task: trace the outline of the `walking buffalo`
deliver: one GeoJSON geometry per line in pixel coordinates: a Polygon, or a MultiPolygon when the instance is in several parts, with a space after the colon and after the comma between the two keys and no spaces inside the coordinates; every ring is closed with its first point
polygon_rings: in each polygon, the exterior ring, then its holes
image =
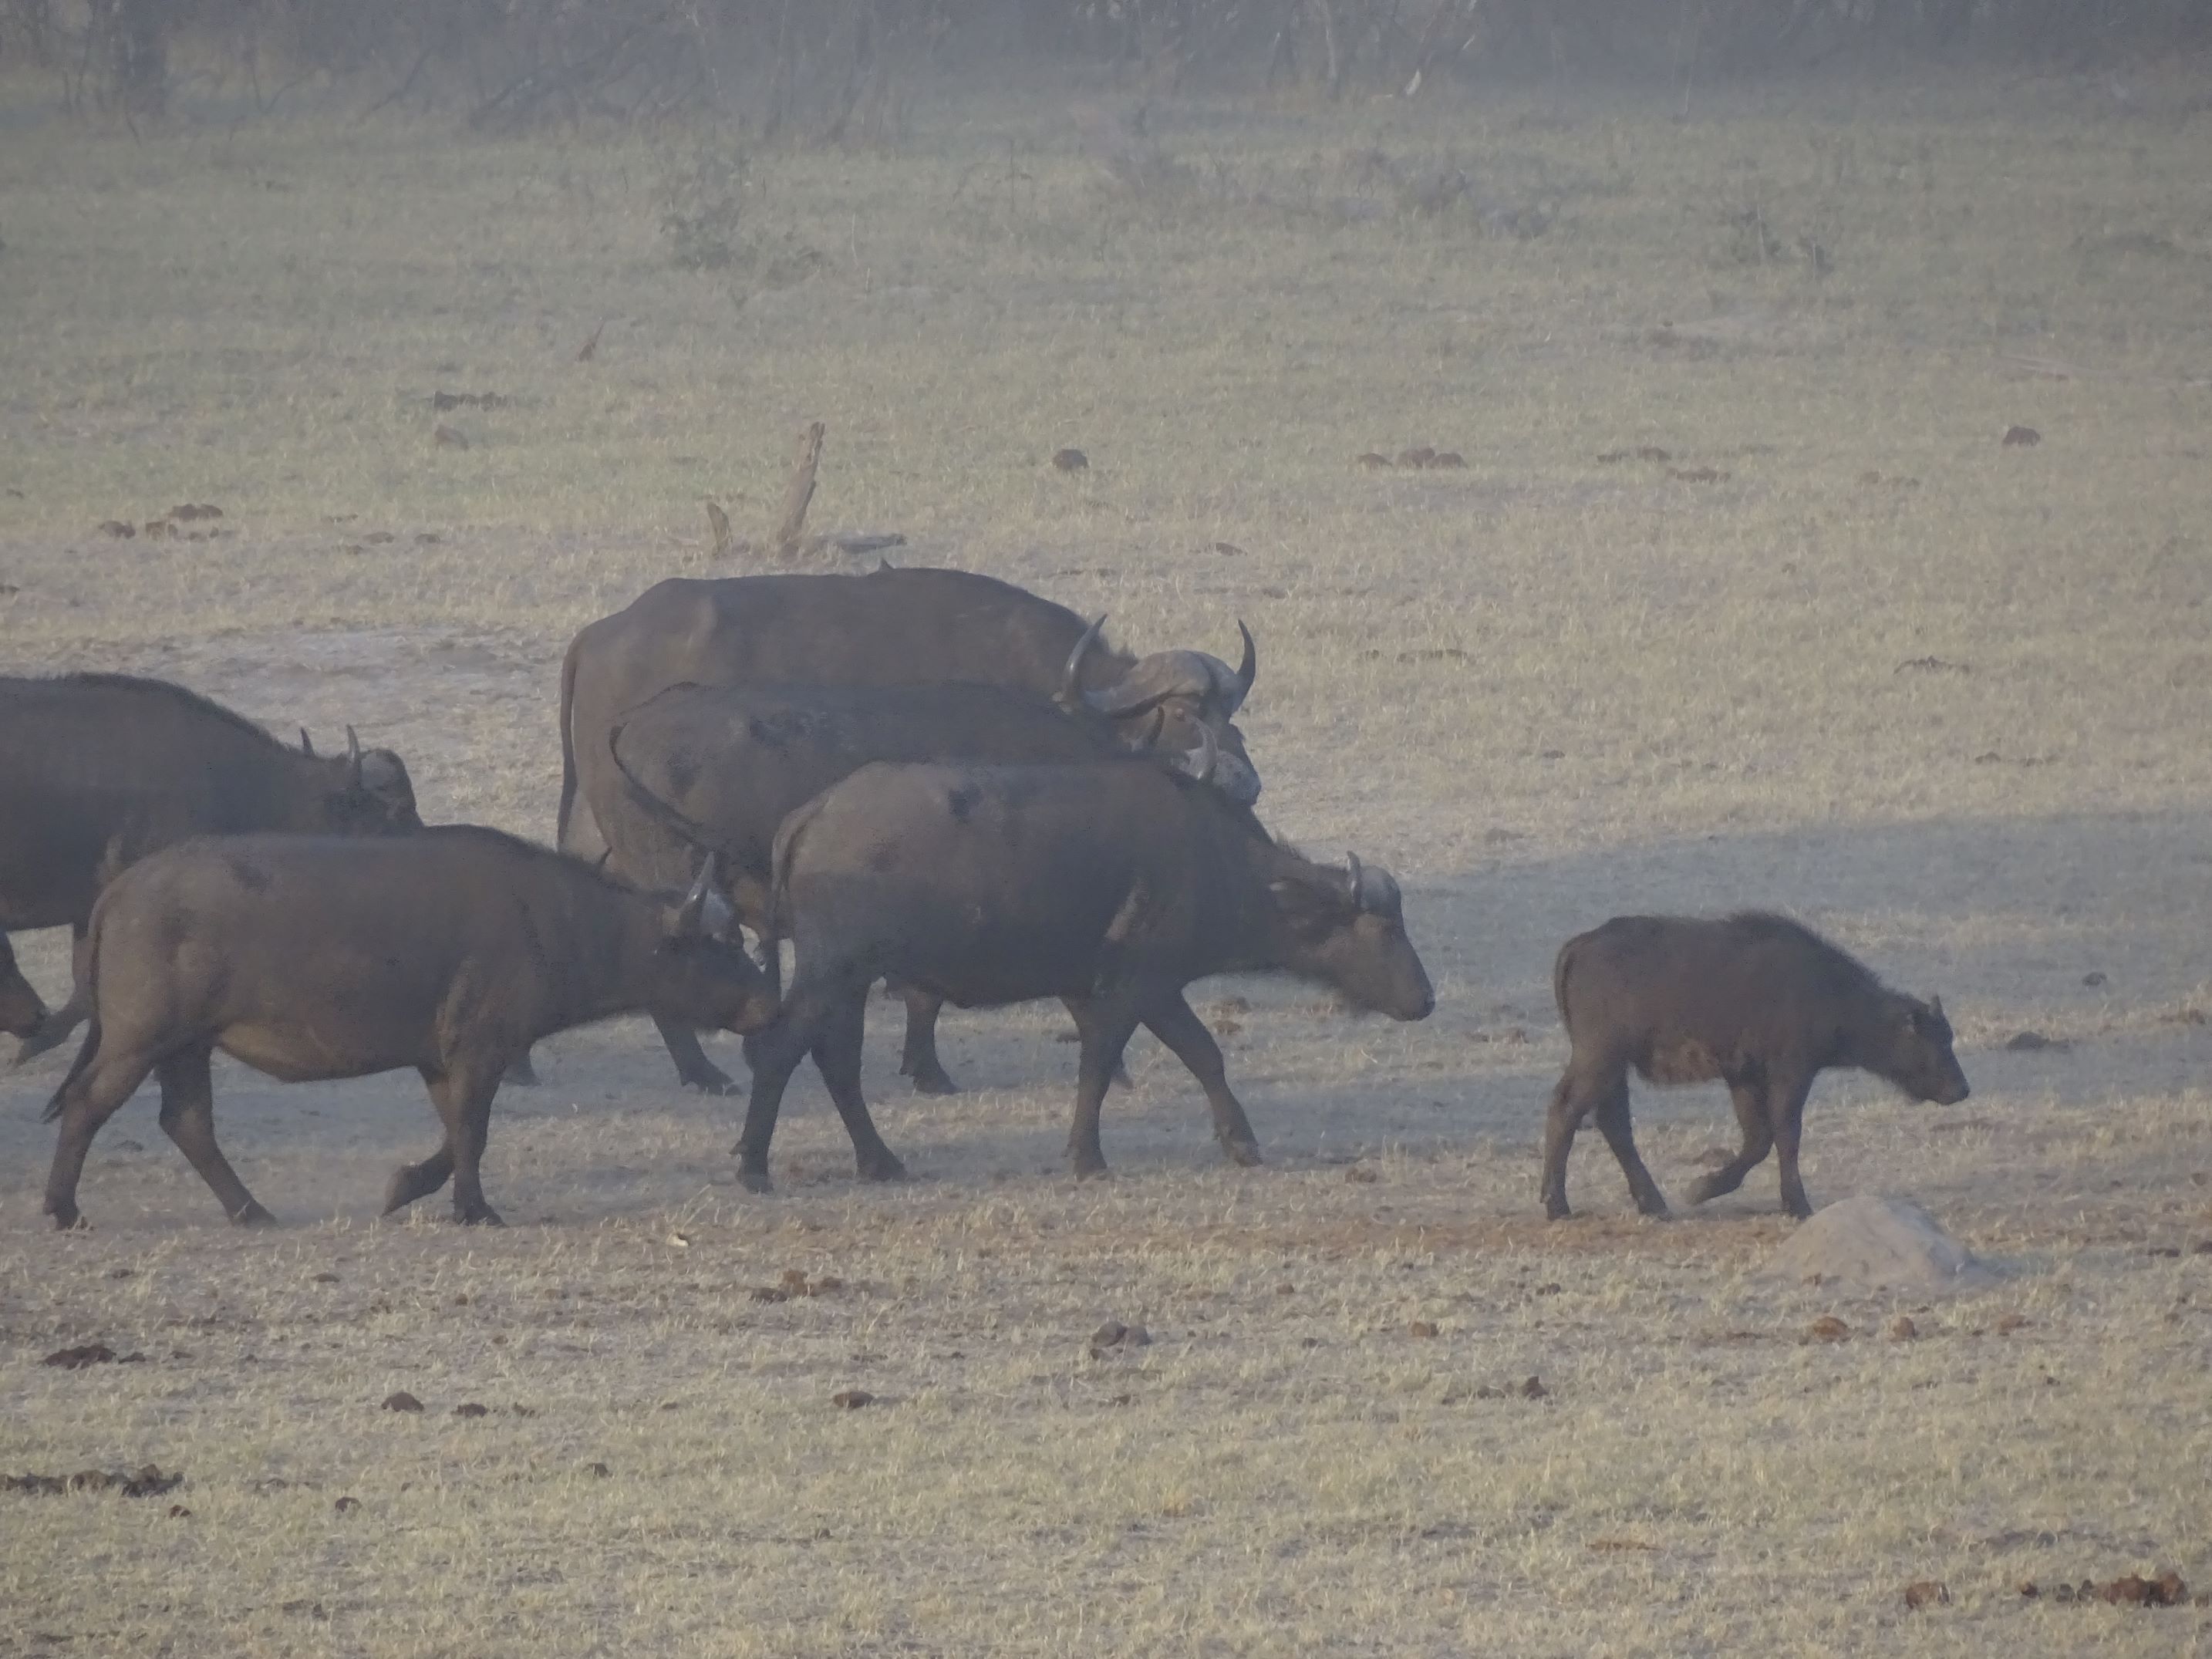
{"type": "MultiPolygon", "coordinates": [[[[229,710],[168,682],[111,674],[77,674],[50,678],[0,678],[0,931],[71,925],[81,945],[97,895],[118,872],[155,851],[194,836],[267,830],[346,834],[382,833],[420,827],[410,782],[403,762],[386,750],[362,750],[349,728],[347,755],[316,757],[304,733],[296,750],[229,710]]],[[[22,1059],[58,1044],[83,1015],[74,999],[25,1044],[22,1059]]]]}
{"type": "Polygon", "coordinates": [[[750,957],[706,925],[713,873],[706,866],[681,902],[639,892],[575,860],[487,829],[447,825],[383,841],[277,836],[202,838],[153,854],[112,882],[95,906],[82,964],[91,1021],[83,1046],[46,1113],[62,1120],[45,1209],[64,1228],[77,1223],[76,1183],[94,1133],[152,1072],[161,1082],[161,1124],[238,1222],[268,1220],[217,1147],[213,1130],[210,1055],[216,1048],[283,1082],[351,1078],[410,1066],[420,1072],[446,1130],[438,1152],[394,1173],[386,1193],[386,1214],[452,1182],[459,1221],[496,1223],[478,1174],[491,1103],[506,1066],[542,1036],[639,1008],[688,1024],[750,1030],[771,1016],[775,1003],[750,957]]]}
{"type": "Polygon", "coordinates": [[[1334,986],[1351,1003],[1404,1020],[1424,1018],[1434,1006],[1430,983],[1403,926],[1399,888],[1382,870],[1324,868],[1269,838],[1249,811],[1201,782],[1138,759],[1062,765],[868,765],[830,788],[787,821],[775,843],[773,900],[778,923],[795,945],[794,980],[776,1020],[748,1042],[753,1089],[738,1152],[742,1181],[765,1190],[769,1144],[787,1079],[811,1052],[851,1136],[863,1177],[895,1179],[904,1172],[872,1126],[859,1084],[866,988],[879,977],[914,984],[965,1007],[1059,997],[1074,1016],[1081,1038],[1079,1079],[1069,1152],[1078,1174],[1103,1172],[1099,1109],[1127,1040],[1141,1023],[1182,1060],[1206,1092],[1217,1138],[1237,1163],[1258,1162],[1257,1139],[1227,1083],[1219,1049],[1182,994],[1192,980],[1219,973],[1279,970],[1334,986]]]}
{"type": "MultiPolygon", "coordinates": [[[[1112,758],[1123,753],[1124,738],[1113,720],[1079,702],[1070,708],[1028,693],[987,684],[951,683],[915,687],[737,685],[671,687],[627,714],[609,737],[617,783],[585,797],[611,846],[610,868],[639,884],[670,881],[693,865],[696,846],[719,850],[740,916],[758,933],[769,932],[767,894],[775,834],[786,816],[830,785],[871,762],[963,761],[1012,763],[1112,758]]],[[[908,1021],[902,1072],[926,1095],[955,1092],[935,1047],[939,998],[907,987],[908,1021]]],[[[690,1031],[665,1027],[661,1032],[684,1084],[720,1095],[735,1087],[706,1057],[690,1031]]],[[[1194,772],[1203,751],[1158,750],[1154,757],[1170,767],[1194,772]]]]}
{"type": "Polygon", "coordinates": [[[1554,963],[1554,993],[1572,1051],[1548,1106],[1541,1192],[1547,1217],[1566,1217],[1565,1170],[1569,1150],[1581,1119],[1592,1113],[1626,1175],[1635,1202],[1644,1214],[1663,1218],[1667,1203],[1633,1146],[1626,1073],[1664,1086],[1720,1080],[1729,1086],[1743,1137],[1739,1154],[1692,1188],[1693,1204],[1735,1190],[1771,1147],[1777,1152],[1784,1207],[1801,1219],[1812,1212],[1797,1169],[1802,1110],[1815,1075],[1832,1066],[1859,1067],[1886,1079],[1915,1099],[1950,1105],[1969,1094],[1939,999],[1926,1002],[1885,988],[1868,969],[1799,923],[1777,915],[1747,912],[1717,920],[1644,916],[1618,917],[1565,943],[1554,963]]]}

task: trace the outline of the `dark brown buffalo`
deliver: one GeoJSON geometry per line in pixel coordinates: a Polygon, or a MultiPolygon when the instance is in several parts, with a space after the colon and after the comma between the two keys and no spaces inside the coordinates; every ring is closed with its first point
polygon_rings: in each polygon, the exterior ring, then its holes
{"type": "MultiPolygon", "coordinates": [[[[49,678],[0,678],[0,931],[70,925],[81,942],[99,891],[120,872],[154,851],[195,836],[269,830],[362,835],[420,827],[405,765],[386,750],[362,750],[349,729],[348,755],[317,757],[305,738],[295,750],[229,710],[168,682],[117,675],[80,674],[49,678]]],[[[57,1046],[83,1015],[74,1001],[51,1017],[20,1058],[57,1046]]]]}
{"type": "Polygon", "coordinates": [[[49,1017],[41,998],[20,972],[6,935],[0,933],[0,1032],[29,1039],[49,1017]]]}
{"type": "Polygon", "coordinates": [[[789,1074],[811,1051],[851,1136],[864,1178],[896,1178],[904,1171],[875,1131],[859,1085],[866,988],[879,977],[917,985],[965,1007],[1060,998],[1074,1015],[1083,1046],[1070,1155],[1078,1174],[1102,1172],[1099,1108],[1127,1039],[1142,1023],[1189,1067],[1209,1098],[1217,1139],[1237,1163],[1258,1162],[1256,1139],[1225,1078],[1220,1050],[1182,995],[1191,981],[1219,973],[1278,970],[1334,986],[1352,1004],[1406,1020],[1426,1017],[1434,1004],[1429,981],[1404,929],[1398,888],[1384,871],[1322,867],[1270,839],[1250,813],[1211,788],[1139,759],[1052,766],[868,765],[787,819],[775,847],[775,898],[779,922],[795,946],[794,980],[776,1021],[748,1042],[753,1088],[738,1151],[741,1180],[766,1189],[769,1145],[789,1074]]]}
{"type": "Polygon", "coordinates": [[[1569,1149],[1581,1119],[1593,1112],[1643,1213],[1663,1218],[1668,1206],[1633,1146],[1627,1079],[1629,1069],[1661,1085],[1723,1081],[1729,1086],[1743,1137],[1739,1155],[1692,1188],[1693,1204],[1735,1190],[1771,1147],[1777,1152],[1784,1206],[1799,1218],[1812,1213],[1797,1170],[1802,1109],[1816,1074],[1832,1066],[1858,1067],[1886,1079],[1916,1100],[1955,1104],[1969,1094],[1939,999],[1926,1003],[1887,988],[1862,964],[1798,922],[1771,915],[1748,912],[1718,920],[1644,916],[1618,917],[1565,943],[1554,964],[1554,994],[1572,1049],[1547,1111],[1541,1190],[1547,1217],[1566,1217],[1565,1171],[1569,1149]]]}
{"type": "MultiPolygon", "coordinates": [[[[1013,764],[1110,758],[1124,753],[1124,737],[1113,721],[1078,703],[1072,708],[1036,696],[989,684],[951,683],[903,688],[750,685],[670,687],[626,714],[611,736],[617,783],[585,797],[611,848],[610,868],[642,885],[676,880],[696,864],[699,848],[718,850],[741,918],[759,933],[769,931],[766,897],[775,836],[785,817],[825,788],[870,762],[965,761],[1013,764]]],[[[939,999],[909,988],[902,1071],[925,1095],[955,1092],[935,1047],[939,999]]],[[[665,1026],[661,1032],[684,1084],[718,1095],[736,1086],[705,1057],[693,1032],[665,1026]]],[[[1208,750],[1160,752],[1162,763],[1195,774],[1208,750]]]]}
{"type": "Polygon", "coordinates": [[[386,1214],[453,1182],[457,1218],[496,1223],[478,1176],[491,1103],[506,1065],[542,1036],[639,1008],[695,1025],[751,1030],[775,1011],[761,974],[739,946],[714,937],[702,920],[712,880],[707,868],[681,902],[636,891],[573,860],[484,828],[447,825],[381,841],[276,836],[203,838],[153,854],[111,883],[96,905],[84,958],[92,1019],[83,1047],[47,1111],[62,1120],[45,1208],[64,1228],[79,1220],[75,1194],[86,1152],[98,1127],[154,1072],[161,1082],[161,1123],[237,1221],[269,1219],[222,1157],[213,1132],[210,1056],[216,1048],[283,1082],[350,1078],[411,1066],[421,1073],[445,1127],[444,1145],[430,1158],[395,1171],[386,1194],[386,1214]]]}
{"type": "Polygon", "coordinates": [[[1073,611],[994,578],[952,569],[884,568],[866,574],[777,574],[660,581],[623,611],[586,625],[571,643],[562,665],[559,708],[563,771],[558,822],[561,848],[592,859],[606,848],[588,804],[606,795],[598,775],[610,770],[607,735],[628,711],[669,685],[757,684],[896,686],[968,680],[1079,701],[1124,727],[1133,744],[1164,714],[1164,745],[1195,749],[1195,726],[1210,727],[1219,750],[1222,788],[1249,802],[1260,790],[1231,721],[1251,687],[1256,664],[1249,632],[1240,669],[1196,651],[1172,651],[1139,659],[1111,647],[1073,611]]]}

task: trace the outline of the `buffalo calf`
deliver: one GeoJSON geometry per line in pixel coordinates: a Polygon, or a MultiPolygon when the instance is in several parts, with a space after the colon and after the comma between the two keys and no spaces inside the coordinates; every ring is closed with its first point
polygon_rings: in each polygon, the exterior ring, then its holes
{"type": "Polygon", "coordinates": [[[387,840],[276,836],[199,838],[150,855],[111,882],[94,907],[82,972],[91,1023],[82,1048],[47,1111],[61,1121],[45,1208],[63,1228],[78,1222],[76,1188],[93,1134],[151,1073],[161,1082],[161,1123],[236,1221],[268,1220],[219,1150],[213,1132],[210,1057],[216,1048],[283,1082],[344,1079],[410,1066],[421,1073],[446,1130],[438,1152],[396,1172],[386,1192],[386,1214],[452,1182],[459,1221],[496,1223],[478,1176],[491,1103],[506,1066],[542,1036],[640,1008],[694,1026],[751,1030],[774,1015],[775,1003],[750,957],[708,927],[712,861],[681,902],[636,891],[576,860],[486,829],[447,825],[387,840]]]}
{"type": "Polygon", "coordinates": [[[1882,1077],[1914,1099],[1951,1105],[1969,1094],[1939,999],[1926,1003],[1887,988],[1859,963],[1801,924],[1776,915],[1748,912],[1718,920],[1644,916],[1619,917],[1567,941],[1554,963],[1554,994],[1572,1051],[1549,1104],[1543,1157],[1542,1196],[1548,1218],[1569,1214],[1565,1177],[1570,1146],[1583,1117],[1592,1114],[1624,1171],[1639,1211],[1664,1217],[1668,1205],[1633,1146],[1626,1073],[1663,1085],[1721,1081],[1729,1086],[1743,1137],[1739,1154],[1693,1187],[1693,1204],[1735,1190],[1771,1147],[1777,1153],[1784,1206],[1800,1219],[1812,1213],[1797,1170],[1802,1109],[1815,1075],[1832,1066],[1854,1066],[1882,1077]]]}

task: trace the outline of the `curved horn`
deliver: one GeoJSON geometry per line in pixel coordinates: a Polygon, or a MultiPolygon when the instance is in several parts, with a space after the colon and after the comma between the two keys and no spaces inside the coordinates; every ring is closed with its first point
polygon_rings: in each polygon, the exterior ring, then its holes
{"type": "Polygon", "coordinates": [[[1101,613],[1086,629],[1078,641],[1066,661],[1061,687],[1056,699],[1066,706],[1073,706],[1080,696],[1079,672],[1084,659],[1098,640],[1108,614],[1101,613]]]}
{"type": "Polygon", "coordinates": [[[1243,647],[1242,660],[1237,672],[1235,695],[1227,706],[1226,714],[1232,717],[1243,705],[1251,689],[1256,675],[1256,647],[1253,636],[1240,617],[1237,625],[1243,647]]]}
{"type": "Polygon", "coordinates": [[[362,782],[362,753],[355,728],[349,724],[346,728],[348,742],[348,758],[350,769],[350,781],[353,787],[359,788],[362,782]]]}
{"type": "Polygon", "coordinates": [[[1347,851],[1348,883],[1356,911],[1364,909],[1364,870],[1357,854],[1347,851]]]}
{"type": "Polygon", "coordinates": [[[1163,708],[1156,709],[1152,721],[1141,741],[1137,746],[1139,752],[1148,752],[1155,748],[1164,730],[1167,711],[1163,708]]]}
{"type": "Polygon", "coordinates": [[[1212,781],[1217,766],[1218,752],[1218,745],[1210,728],[1201,725],[1199,729],[1200,746],[1195,752],[1200,757],[1194,766],[1186,755],[1183,767],[1194,780],[1200,784],[1206,784],[1212,781]]]}
{"type": "Polygon", "coordinates": [[[299,728],[301,753],[309,757],[313,757],[315,754],[307,729],[303,726],[299,728]]]}
{"type": "Polygon", "coordinates": [[[679,934],[696,934],[703,933],[701,920],[709,894],[714,884],[720,861],[720,853],[709,849],[702,859],[696,878],[680,905],[676,918],[676,929],[679,934]]]}
{"type": "Polygon", "coordinates": [[[714,854],[722,851],[720,838],[711,828],[692,818],[647,787],[623,761],[618,745],[627,724],[617,724],[610,730],[608,743],[610,755],[623,779],[628,792],[635,804],[682,841],[696,848],[714,854]]]}

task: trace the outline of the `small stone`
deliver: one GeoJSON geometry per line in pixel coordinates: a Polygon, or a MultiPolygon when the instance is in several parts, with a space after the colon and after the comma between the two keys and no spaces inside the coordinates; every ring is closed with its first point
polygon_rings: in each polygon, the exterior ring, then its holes
{"type": "Polygon", "coordinates": [[[1127,1327],[1118,1322],[1109,1321],[1096,1330],[1089,1340],[1093,1348],[1107,1348],[1119,1345],[1127,1334],[1127,1327]]]}
{"type": "Polygon", "coordinates": [[[189,1518],[193,1512],[187,1507],[180,1504],[172,1504],[167,1511],[167,1518],[189,1518]]]}
{"type": "Polygon", "coordinates": [[[1533,1400],[1548,1397],[1550,1392],[1537,1376],[1531,1375],[1519,1387],[1517,1391],[1521,1397],[1533,1400]]]}
{"type": "Polygon", "coordinates": [[[2039,444],[2041,438],[2039,432],[2033,428],[2021,425],[2012,425],[2007,429],[2001,441],[2001,447],[2031,447],[2039,444]]]}
{"type": "Polygon", "coordinates": [[[1948,1587],[1938,1580],[1921,1580],[1909,1584],[1904,1589],[1903,1600],[1909,1609],[1918,1610],[1928,1607],[1949,1604],[1951,1598],[1948,1587]]]}
{"type": "Polygon", "coordinates": [[[422,1402],[410,1392],[400,1390],[389,1395],[382,1402],[381,1409],[389,1412],[419,1413],[424,1410],[422,1402]]]}
{"type": "Polygon", "coordinates": [[[2107,976],[2101,969],[2086,974],[2081,982],[2085,987],[2094,988],[2105,987],[2108,982],[2107,976]]]}
{"type": "Polygon", "coordinates": [[[593,1462],[585,1466],[585,1473],[595,1478],[605,1479],[611,1477],[611,1470],[608,1465],[603,1462],[593,1462]]]}
{"type": "Polygon", "coordinates": [[[339,1275],[332,1272],[322,1272],[313,1276],[313,1282],[322,1284],[334,1284],[339,1282],[339,1275]]]}
{"type": "Polygon", "coordinates": [[[1899,1315],[1893,1322],[1888,1328],[1888,1338],[1893,1341],[1910,1341],[1915,1340],[1918,1334],[1917,1325],[1910,1316],[1899,1315]]]}
{"type": "Polygon", "coordinates": [[[1086,470],[1089,465],[1087,458],[1081,450],[1072,447],[1063,447],[1054,452],[1051,458],[1051,464],[1056,470],[1068,473],[1086,470]]]}
{"type": "Polygon", "coordinates": [[[342,1514],[348,1513],[359,1509],[361,1505],[359,1499],[349,1495],[342,1495],[336,1499],[333,1506],[336,1512],[342,1514]]]}
{"type": "Polygon", "coordinates": [[[1807,1334],[1808,1340],[1823,1342],[1839,1342],[1847,1340],[1850,1334],[1850,1327],[1838,1316],[1828,1315],[1817,1319],[1808,1328],[1807,1334]]]}
{"type": "Polygon", "coordinates": [[[1427,1320],[1414,1320],[1407,1327],[1409,1335],[1417,1339],[1433,1339],[1439,1335],[1439,1327],[1436,1322],[1427,1320]]]}
{"type": "Polygon", "coordinates": [[[866,1390],[854,1389],[839,1391],[831,1396],[831,1404],[842,1409],[849,1411],[860,1409],[875,1402],[876,1397],[866,1390]]]}

